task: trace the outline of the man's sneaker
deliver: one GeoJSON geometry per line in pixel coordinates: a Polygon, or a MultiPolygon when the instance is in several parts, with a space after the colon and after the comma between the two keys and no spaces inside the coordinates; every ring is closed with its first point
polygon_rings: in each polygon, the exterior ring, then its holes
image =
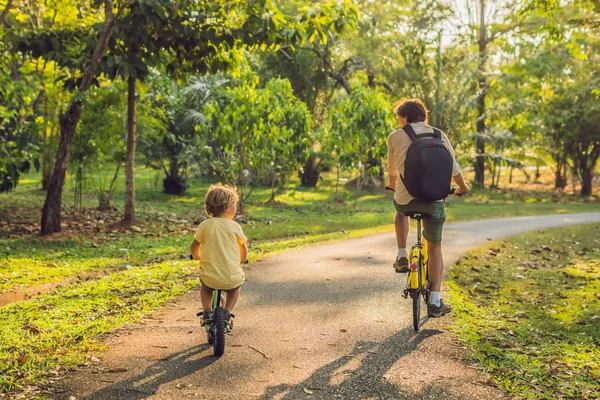
{"type": "Polygon", "coordinates": [[[433,304],[429,304],[428,307],[428,316],[431,317],[437,318],[442,316],[448,313],[452,310],[450,306],[445,304],[441,299],[440,301],[440,305],[439,307],[433,304]]]}
{"type": "Polygon", "coordinates": [[[408,258],[406,257],[399,257],[401,258],[397,258],[393,266],[395,270],[395,272],[400,273],[405,273],[409,272],[408,262],[408,258]]]}

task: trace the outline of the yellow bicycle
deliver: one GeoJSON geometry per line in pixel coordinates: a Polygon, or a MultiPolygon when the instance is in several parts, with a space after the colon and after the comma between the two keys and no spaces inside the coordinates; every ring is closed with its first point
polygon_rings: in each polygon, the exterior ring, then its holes
{"type": "Polygon", "coordinates": [[[411,297],[413,302],[413,325],[415,332],[419,330],[421,303],[421,295],[427,307],[430,300],[431,287],[428,270],[428,264],[429,260],[427,246],[427,242],[422,235],[422,219],[429,216],[427,214],[416,212],[404,214],[417,221],[417,243],[411,247],[409,254],[409,271],[407,275],[407,283],[403,293],[403,298],[411,297]]]}

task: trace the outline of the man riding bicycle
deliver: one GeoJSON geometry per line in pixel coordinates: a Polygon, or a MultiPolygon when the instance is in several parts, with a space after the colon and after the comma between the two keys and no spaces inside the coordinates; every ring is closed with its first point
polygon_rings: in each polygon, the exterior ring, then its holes
{"type": "Polygon", "coordinates": [[[445,203],[441,196],[422,196],[418,198],[413,195],[422,191],[415,191],[415,179],[409,180],[417,172],[423,176],[429,176],[431,181],[436,181],[443,186],[447,184],[443,198],[447,195],[451,177],[458,187],[454,195],[465,195],[469,190],[454,155],[454,151],[446,135],[427,124],[429,113],[423,102],[418,99],[402,99],[396,104],[395,111],[401,128],[391,133],[387,139],[388,153],[389,186],[394,192],[393,200],[396,211],[395,226],[398,248],[398,253],[394,266],[395,272],[404,273],[409,271],[406,245],[410,224],[407,213],[416,211],[423,214],[424,236],[428,242],[429,268],[431,287],[431,298],[428,310],[429,317],[440,317],[452,310],[439,298],[443,272],[442,241],[442,232],[445,219],[444,207],[445,203]],[[441,154],[446,157],[448,163],[437,163],[431,154],[441,154]],[[417,141],[425,144],[418,153],[410,146],[417,141]],[[422,148],[429,147],[435,148],[434,142],[421,142],[427,140],[437,140],[438,148],[428,152],[422,148]],[[424,155],[416,163],[413,154],[424,155]],[[407,165],[407,154],[410,161],[407,165]],[[407,186],[412,189],[410,194],[407,186]],[[427,172],[421,174],[421,169],[427,172]]]}

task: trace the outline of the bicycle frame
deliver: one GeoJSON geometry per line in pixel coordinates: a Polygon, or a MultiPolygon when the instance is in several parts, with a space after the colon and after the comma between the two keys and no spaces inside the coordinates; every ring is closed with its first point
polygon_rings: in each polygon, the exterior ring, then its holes
{"type": "Polygon", "coordinates": [[[428,256],[427,241],[422,238],[421,219],[417,219],[417,243],[411,248],[409,256],[409,264],[410,270],[407,277],[407,289],[416,289],[425,288],[425,283],[427,279],[428,256]]]}
{"type": "Polygon", "coordinates": [[[219,290],[215,289],[214,291],[213,289],[213,295],[212,306],[213,312],[220,304],[221,297],[222,295],[221,290],[219,290]]]}
{"type": "MultiPolygon", "coordinates": [[[[220,306],[221,302],[222,291],[220,290],[214,289],[213,291],[212,306],[213,313],[216,308],[220,306]]],[[[207,333],[213,328],[213,326],[212,322],[204,326],[207,333]]]]}

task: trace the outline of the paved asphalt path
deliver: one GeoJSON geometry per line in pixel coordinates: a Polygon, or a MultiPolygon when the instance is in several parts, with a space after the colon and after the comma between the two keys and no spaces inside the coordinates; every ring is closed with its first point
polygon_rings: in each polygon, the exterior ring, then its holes
{"type": "MultiPolygon", "coordinates": [[[[219,359],[214,357],[195,313],[200,309],[199,290],[195,289],[166,305],[144,321],[109,335],[105,341],[109,350],[99,356],[103,359],[66,377],[55,398],[64,399],[220,399],[504,399],[504,394],[488,382],[488,377],[465,359],[466,352],[447,329],[451,317],[423,320],[421,331],[415,334],[412,328],[411,301],[400,296],[406,278],[393,272],[391,264],[396,252],[394,233],[386,233],[294,250],[272,256],[250,266],[247,272],[248,279],[237,308],[233,335],[229,336],[225,355],[219,359]]],[[[444,235],[445,265],[451,265],[467,250],[487,241],[520,233],[556,226],[600,221],[600,213],[512,218],[451,224],[446,227],[444,235]]]]}

